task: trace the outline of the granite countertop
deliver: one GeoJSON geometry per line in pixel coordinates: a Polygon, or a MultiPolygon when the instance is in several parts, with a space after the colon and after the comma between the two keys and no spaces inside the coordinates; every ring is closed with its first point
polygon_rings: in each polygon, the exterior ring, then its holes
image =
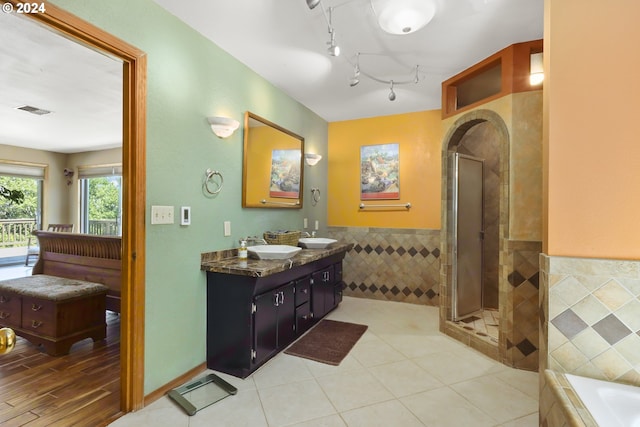
{"type": "Polygon", "coordinates": [[[232,249],[206,253],[201,253],[201,270],[211,272],[231,274],[255,277],[262,277],[277,273],[321,259],[342,252],[350,251],[353,247],[352,243],[345,243],[337,242],[324,249],[303,249],[289,259],[279,260],[259,260],[250,258],[246,261],[242,261],[237,258],[237,249],[232,249]]]}

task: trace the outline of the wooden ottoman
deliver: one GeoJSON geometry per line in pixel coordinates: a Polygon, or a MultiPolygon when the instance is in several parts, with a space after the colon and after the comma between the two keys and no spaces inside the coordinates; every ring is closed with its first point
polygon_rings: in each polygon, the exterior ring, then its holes
{"type": "Polygon", "coordinates": [[[91,338],[95,341],[106,339],[106,324],[105,315],[106,295],[109,288],[101,284],[90,282],[47,275],[35,275],[25,277],[0,281],[0,326],[12,327],[16,334],[37,345],[42,345],[47,353],[53,356],[67,354],[72,344],[86,338],[91,338]]]}

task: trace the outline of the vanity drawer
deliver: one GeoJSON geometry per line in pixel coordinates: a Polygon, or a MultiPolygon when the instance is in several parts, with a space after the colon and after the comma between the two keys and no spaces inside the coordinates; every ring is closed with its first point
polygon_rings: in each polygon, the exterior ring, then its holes
{"type": "Polygon", "coordinates": [[[56,336],[56,302],[35,298],[23,297],[22,304],[22,327],[27,330],[41,335],[52,336],[56,336]]]}
{"type": "Polygon", "coordinates": [[[311,313],[311,309],[310,304],[307,300],[307,302],[295,308],[296,315],[295,318],[295,325],[296,335],[299,336],[305,332],[311,327],[313,323],[313,319],[311,313]]]}
{"type": "Polygon", "coordinates": [[[295,281],[295,305],[298,306],[305,303],[309,301],[310,293],[310,277],[305,277],[301,279],[295,281]]]}
{"type": "Polygon", "coordinates": [[[21,302],[21,298],[12,294],[6,293],[0,293],[0,325],[10,327],[21,327],[21,311],[22,307],[21,302]]]}

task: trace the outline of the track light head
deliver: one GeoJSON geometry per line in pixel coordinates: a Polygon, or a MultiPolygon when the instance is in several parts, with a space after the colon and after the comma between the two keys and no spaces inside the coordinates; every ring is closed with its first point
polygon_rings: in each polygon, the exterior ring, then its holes
{"type": "Polygon", "coordinates": [[[320,0],[306,0],[307,5],[309,8],[310,9],[314,9],[320,2],[320,0]]]}

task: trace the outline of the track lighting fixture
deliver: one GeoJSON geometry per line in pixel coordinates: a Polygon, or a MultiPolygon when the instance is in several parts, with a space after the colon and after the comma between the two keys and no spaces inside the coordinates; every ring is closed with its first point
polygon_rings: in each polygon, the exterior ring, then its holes
{"type": "Polygon", "coordinates": [[[352,78],[350,80],[350,86],[352,87],[356,86],[359,82],[360,71],[359,62],[359,57],[360,53],[357,53],[356,58],[356,63],[354,69],[354,74],[352,78]]]}
{"type": "Polygon", "coordinates": [[[310,9],[314,9],[320,2],[320,0],[306,0],[307,5],[309,8],[310,9]]]}
{"type": "Polygon", "coordinates": [[[393,87],[394,83],[392,79],[390,82],[390,92],[388,96],[388,97],[390,101],[394,101],[396,99],[396,95],[393,89],[393,87]]]}
{"type": "Polygon", "coordinates": [[[332,17],[333,7],[328,8],[328,31],[330,35],[330,41],[326,44],[329,44],[328,53],[332,56],[340,56],[340,47],[336,44],[335,37],[335,31],[332,25],[332,17]]]}
{"type": "MultiPolygon", "coordinates": [[[[392,80],[379,78],[366,72],[366,68],[362,70],[360,64],[360,59],[361,51],[355,55],[354,70],[353,74],[349,81],[349,86],[354,87],[359,84],[361,75],[379,83],[389,85],[390,89],[388,99],[395,102],[396,96],[394,89],[394,85],[399,85],[412,83],[417,84],[420,80],[420,74],[419,65],[415,65],[415,73],[411,74],[406,80],[392,80]]],[[[328,53],[332,56],[340,56],[340,48],[336,42],[335,30],[332,20],[334,7],[329,7],[325,9],[321,0],[306,0],[308,8],[312,9],[319,5],[321,6],[328,27],[328,31],[330,38],[326,44],[328,45],[328,53]]],[[[411,2],[415,2],[420,3],[424,1],[431,4],[434,0],[398,0],[398,7],[401,3],[403,8],[409,8],[411,2]]],[[[408,31],[401,31],[405,33],[416,31],[420,27],[412,25],[408,31]]],[[[383,2],[388,5],[396,0],[379,0],[378,7],[383,2]]],[[[363,53],[366,55],[380,55],[375,53],[363,53]]],[[[373,0],[370,0],[373,9],[373,0]]],[[[374,9],[374,12],[381,9],[374,9]]],[[[352,63],[348,58],[347,62],[352,63]]]]}

